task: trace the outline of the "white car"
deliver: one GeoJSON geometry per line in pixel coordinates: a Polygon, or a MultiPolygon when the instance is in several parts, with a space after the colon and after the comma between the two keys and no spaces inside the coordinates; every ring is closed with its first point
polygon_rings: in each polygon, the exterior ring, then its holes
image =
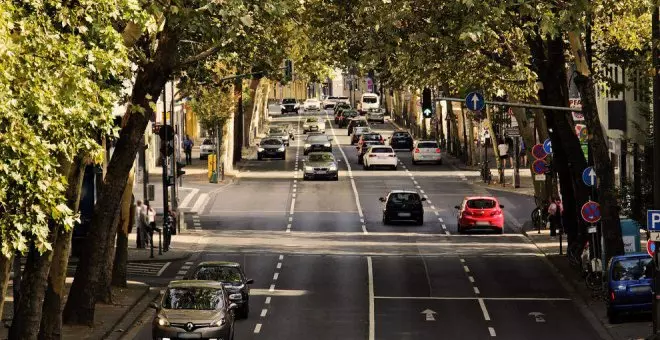
{"type": "Polygon", "coordinates": [[[417,141],[412,151],[412,160],[413,164],[417,164],[421,162],[431,162],[439,164],[442,164],[442,155],[440,147],[436,141],[417,141]]]}
{"type": "Polygon", "coordinates": [[[370,170],[378,166],[388,167],[392,169],[392,170],[396,170],[398,165],[398,159],[396,154],[394,150],[389,146],[378,145],[374,145],[369,147],[369,148],[363,157],[363,165],[365,170],[370,170]]]}
{"type": "Polygon", "coordinates": [[[200,159],[204,159],[208,158],[208,155],[216,153],[215,152],[215,145],[212,139],[205,139],[202,143],[200,147],[200,159]]]}
{"type": "Polygon", "coordinates": [[[321,102],[317,99],[307,99],[303,104],[303,110],[306,111],[320,111],[321,109],[321,102]]]}
{"type": "Polygon", "coordinates": [[[383,109],[376,108],[372,108],[367,111],[366,115],[366,119],[369,121],[377,121],[381,123],[385,123],[385,117],[384,119],[385,114],[383,109]]]}
{"type": "Polygon", "coordinates": [[[303,125],[303,133],[305,134],[308,132],[316,132],[325,133],[325,122],[323,119],[315,117],[309,117],[311,118],[307,118],[303,125]]]}

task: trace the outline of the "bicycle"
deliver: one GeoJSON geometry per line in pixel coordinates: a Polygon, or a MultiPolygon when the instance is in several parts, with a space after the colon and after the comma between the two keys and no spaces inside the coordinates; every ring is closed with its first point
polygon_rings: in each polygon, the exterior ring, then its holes
{"type": "Polygon", "coordinates": [[[492,182],[492,174],[489,167],[488,161],[485,162],[480,164],[484,166],[481,167],[481,177],[484,182],[484,183],[489,184],[492,182]]]}
{"type": "Polygon", "coordinates": [[[541,198],[535,196],[536,208],[532,210],[531,216],[531,220],[534,226],[540,234],[540,230],[546,226],[548,220],[547,205],[541,198]]]}

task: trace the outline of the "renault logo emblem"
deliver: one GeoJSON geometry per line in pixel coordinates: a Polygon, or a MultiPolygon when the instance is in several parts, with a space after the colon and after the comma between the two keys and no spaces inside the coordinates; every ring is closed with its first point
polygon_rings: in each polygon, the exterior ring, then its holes
{"type": "Polygon", "coordinates": [[[187,331],[192,331],[194,327],[194,324],[191,322],[190,322],[185,325],[187,326],[185,326],[187,331]]]}

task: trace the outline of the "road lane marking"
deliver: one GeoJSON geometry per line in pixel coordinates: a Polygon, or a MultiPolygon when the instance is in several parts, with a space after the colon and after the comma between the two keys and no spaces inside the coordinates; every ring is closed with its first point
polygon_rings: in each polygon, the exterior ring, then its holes
{"type": "Polygon", "coordinates": [[[375,299],[374,290],[373,271],[373,267],[372,260],[371,256],[367,256],[368,278],[369,300],[369,336],[368,340],[375,340],[375,299]]]}
{"type": "Polygon", "coordinates": [[[434,211],[434,214],[437,216],[439,216],[439,212],[438,211],[434,211]]]}
{"type": "Polygon", "coordinates": [[[465,263],[465,260],[461,258],[461,259],[458,260],[462,263],[465,263]]]}
{"type": "Polygon", "coordinates": [[[374,299],[391,300],[477,300],[508,301],[571,301],[571,298],[537,297],[483,297],[467,296],[463,297],[451,296],[432,296],[434,297],[426,296],[428,297],[420,296],[375,296],[374,299]]]}
{"type": "Polygon", "coordinates": [[[442,229],[445,230],[447,229],[445,224],[442,224],[442,229]]]}
{"type": "Polygon", "coordinates": [[[445,231],[446,235],[451,235],[449,231],[445,231]]]}
{"type": "Polygon", "coordinates": [[[439,218],[440,223],[441,222],[444,222],[442,218],[439,218]]]}
{"type": "Polygon", "coordinates": [[[199,196],[193,207],[191,208],[191,212],[195,212],[199,213],[199,212],[203,211],[202,208],[208,200],[209,199],[209,195],[207,193],[203,193],[199,195],[199,196]]]}
{"type": "Polygon", "coordinates": [[[291,222],[293,221],[293,217],[289,217],[288,221],[291,222]]]}
{"type": "Polygon", "coordinates": [[[496,333],[493,327],[488,327],[489,332],[491,337],[496,337],[496,333]]]}
{"type": "Polygon", "coordinates": [[[416,185],[420,184],[415,180],[413,180],[413,183],[416,185]]]}
{"type": "Polygon", "coordinates": [[[468,273],[470,272],[469,268],[467,266],[463,266],[465,272],[468,273]]]}
{"type": "Polygon", "coordinates": [[[427,262],[426,262],[424,257],[422,254],[420,249],[418,247],[418,252],[420,257],[421,257],[425,271],[426,276],[428,285],[429,287],[429,296],[433,296],[433,292],[432,288],[431,279],[429,273],[427,262]]]}
{"type": "Polygon", "coordinates": [[[273,278],[274,282],[276,280],[278,280],[279,274],[277,271],[276,273],[274,273],[273,278]]]}
{"type": "Polygon", "coordinates": [[[424,194],[425,194],[425,191],[424,190],[420,190],[421,193],[424,194]]]}
{"type": "Polygon", "coordinates": [[[262,309],[260,316],[263,317],[265,317],[267,313],[268,310],[266,309],[262,309]]]}
{"type": "Polygon", "coordinates": [[[428,199],[428,195],[424,194],[423,197],[427,199],[428,199]]]}
{"type": "MultiPolygon", "coordinates": [[[[435,210],[437,208],[433,205],[431,205],[431,209],[435,210]]],[[[428,201],[429,204],[432,202],[428,201]]]]}
{"type": "Polygon", "coordinates": [[[271,284],[269,288],[269,292],[274,292],[275,288],[275,284],[271,284]]]}
{"type": "Polygon", "coordinates": [[[421,186],[417,185],[416,187],[417,189],[421,189],[421,186]]]}
{"type": "Polygon", "coordinates": [[[188,193],[181,203],[179,207],[182,208],[186,208],[192,199],[199,191],[199,189],[197,188],[193,188],[190,193],[188,193]]]}
{"type": "Polygon", "coordinates": [[[475,294],[478,294],[476,295],[480,294],[480,292],[478,288],[479,287],[474,286],[476,287],[473,287],[475,294]]]}
{"type": "Polygon", "coordinates": [[[475,281],[473,276],[468,276],[469,281],[472,283],[476,282],[475,281]]]}
{"type": "Polygon", "coordinates": [[[261,323],[257,323],[255,327],[254,332],[256,334],[260,333],[262,327],[261,323]]]}
{"type": "Polygon", "coordinates": [[[283,255],[279,255],[279,260],[283,260],[284,256],[283,255]]]}
{"type": "Polygon", "coordinates": [[[291,231],[290,227],[289,229],[288,227],[285,231],[286,233],[290,233],[291,231]]]}
{"type": "Polygon", "coordinates": [[[279,262],[276,267],[277,269],[281,269],[282,265],[282,264],[283,263],[279,262]]]}
{"type": "Polygon", "coordinates": [[[269,297],[266,297],[265,304],[270,304],[271,300],[271,299],[270,295],[269,297]]]}
{"type": "Polygon", "coordinates": [[[368,234],[368,232],[366,228],[366,225],[362,224],[361,228],[362,227],[363,234],[368,234]]]}
{"type": "Polygon", "coordinates": [[[161,276],[162,274],[165,270],[171,263],[172,262],[167,262],[158,272],[156,276],[161,276]]]}
{"type": "Polygon", "coordinates": [[[479,298],[478,297],[478,301],[482,311],[484,318],[486,321],[490,321],[490,317],[485,305],[484,300],[485,299],[479,298]]]}
{"type": "Polygon", "coordinates": [[[293,196],[295,198],[292,198],[291,205],[289,213],[292,214],[294,214],[295,200],[296,202],[295,195],[294,193],[293,196]]]}

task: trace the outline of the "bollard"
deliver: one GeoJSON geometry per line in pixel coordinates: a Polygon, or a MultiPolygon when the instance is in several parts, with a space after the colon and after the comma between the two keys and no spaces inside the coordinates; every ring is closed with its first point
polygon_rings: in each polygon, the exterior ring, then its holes
{"type": "Polygon", "coordinates": [[[158,254],[161,255],[163,254],[162,249],[162,234],[161,230],[158,230],[159,236],[159,243],[158,250],[159,250],[158,254]]]}
{"type": "Polygon", "coordinates": [[[154,249],[153,236],[153,232],[151,232],[150,235],[150,258],[154,258],[154,249]]]}

